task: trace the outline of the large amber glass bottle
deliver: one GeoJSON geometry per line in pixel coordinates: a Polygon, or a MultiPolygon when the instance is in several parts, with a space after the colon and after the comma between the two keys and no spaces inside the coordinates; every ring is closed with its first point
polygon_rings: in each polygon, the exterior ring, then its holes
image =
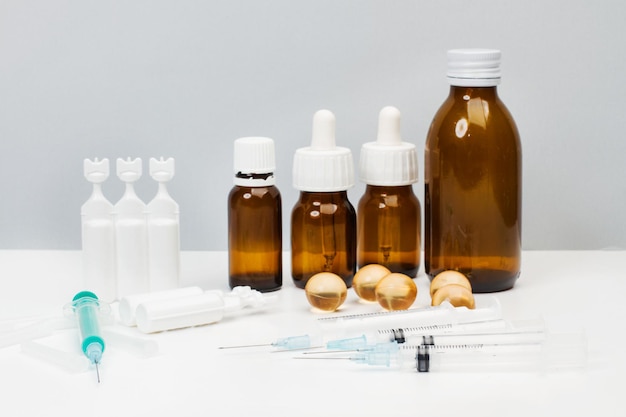
{"type": "Polygon", "coordinates": [[[271,138],[251,137],[236,139],[235,144],[235,184],[228,196],[228,237],[229,259],[229,284],[231,288],[238,286],[247,286],[263,292],[278,290],[282,285],[282,213],[281,196],[276,186],[273,172],[275,168],[274,155],[274,142],[271,138]]]}
{"type": "Polygon", "coordinates": [[[336,146],[335,141],[335,117],[331,111],[321,110],[314,114],[311,146],[298,149],[294,155],[293,176],[293,186],[300,191],[300,196],[293,208],[291,218],[291,245],[292,275],[295,286],[304,288],[310,277],[320,272],[331,272],[340,276],[350,288],[356,269],[356,212],[348,199],[347,190],[354,185],[353,159],[350,149],[336,146]]]}
{"type": "Polygon", "coordinates": [[[464,273],[470,280],[474,292],[493,292],[512,288],[520,273],[521,259],[522,155],[518,131],[512,116],[498,96],[497,87],[500,80],[500,52],[496,50],[453,50],[448,52],[448,79],[451,85],[449,95],[436,114],[428,132],[425,151],[425,269],[431,279],[441,271],[452,269],[464,273]]]}
{"type": "Polygon", "coordinates": [[[417,160],[417,152],[414,144],[402,141],[400,133],[400,111],[389,105],[381,110],[379,117],[378,135],[376,141],[363,144],[360,156],[360,178],[366,185],[365,192],[359,201],[357,212],[357,264],[359,268],[369,264],[380,264],[385,266],[392,272],[402,273],[416,278],[420,263],[421,206],[413,190],[413,184],[418,181],[417,160]]]}

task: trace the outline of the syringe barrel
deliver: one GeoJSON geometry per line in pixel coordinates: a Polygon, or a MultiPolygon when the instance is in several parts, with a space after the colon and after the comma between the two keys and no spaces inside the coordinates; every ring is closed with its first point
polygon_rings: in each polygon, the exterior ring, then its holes
{"type": "Polygon", "coordinates": [[[431,346],[425,345],[415,346],[411,349],[408,345],[400,354],[406,356],[411,355],[415,358],[414,367],[419,372],[437,372],[448,371],[459,372],[468,371],[477,372],[512,371],[523,372],[534,371],[539,372],[558,369],[566,369],[581,368],[585,366],[587,361],[586,356],[587,348],[584,333],[547,334],[544,342],[538,343],[511,345],[437,345],[431,346]]]}
{"type": "Polygon", "coordinates": [[[72,305],[77,320],[80,336],[81,344],[81,348],[83,352],[92,362],[99,361],[102,354],[105,348],[105,342],[101,335],[101,331],[99,321],[99,301],[97,296],[93,293],[89,291],[82,291],[75,295],[72,301],[72,305]]]}
{"type": "Polygon", "coordinates": [[[379,329],[387,329],[446,324],[450,323],[454,324],[501,319],[502,317],[500,304],[496,298],[491,298],[489,305],[471,310],[464,307],[454,307],[448,303],[444,303],[438,306],[386,312],[332,317],[318,319],[318,323],[326,339],[337,339],[372,333],[379,329]]]}

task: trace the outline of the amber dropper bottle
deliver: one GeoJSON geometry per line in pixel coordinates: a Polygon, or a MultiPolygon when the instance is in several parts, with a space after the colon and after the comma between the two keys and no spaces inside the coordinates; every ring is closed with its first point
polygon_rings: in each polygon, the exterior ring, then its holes
{"type": "Polygon", "coordinates": [[[231,288],[238,286],[247,286],[262,292],[276,291],[282,287],[282,217],[281,196],[275,184],[275,159],[274,142],[271,138],[261,137],[247,137],[238,139],[234,143],[234,186],[228,195],[228,237],[229,259],[229,284],[231,288]]]}
{"type": "Polygon", "coordinates": [[[425,269],[431,279],[440,272],[448,269],[460,271],[470,279],[473,292],[493,292],[512,288],[520,273],[521,257],[522,157],[520,139],[513,117],[498,96],[497,87],[500,81],[500,51],[479,49],[448,51],[448,80],[450,84],[449,95],[434,117],[428,133],[425,150],[425,269]]]}
{"type": "Polygon", "coordinates": [[[298,149],[294,155],[293,172],[293,187],[300,191],[299,199],[294,206],[291,215],[291,237],[292,275],[295,285],[303,289],[310,277],[319,272],[332,272],[340,276],[350,288],[356,269],[356,213],[347,196],[347,190],[354,185],[354,172],[352,155],[350,149],[336,146],[335,139],[335,115],[327,110],[319,110],[314,116],[311,146],[298,149]]]}
{"type": "Polygon", "coordinates": [[[378,135],[376,141],[363,144],[360,155],[360,180],[366,184],[366,189],[358,204],[357,217],[357,263],[359,268],[374,263],[384,265],[392,272],[399,272],[415,278],[420,265],[421,215],[420,203],[413,190],[413,185],[418,179],[417,151],[415,145],[402,141],[400,133],[400,112],[397,108],[389,106],[382,109],[379,115],[378,135]]]}

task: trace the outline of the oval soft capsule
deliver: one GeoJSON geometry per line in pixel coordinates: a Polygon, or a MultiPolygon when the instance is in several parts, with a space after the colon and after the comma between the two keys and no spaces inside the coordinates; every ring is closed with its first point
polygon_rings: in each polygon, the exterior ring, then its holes
{"type": "Polygon", "coordinates": [[[391,273],[380,280],[375,289],[376,298],[379,304],[384,308],[388,310],[404,310],[409,308],[416,299],[418,290],[414,280],[402,273],[391,273]]]}
{"type": "Polygon", "coordinates": [[[360,268],[355,275],[353,281],[352,286],[359,298],[372,302],[376,302],[376,297],[375,288],[382,278],[391,273],[389,269],[382,265],[378,264],[369,264],[360,268]]]}
{"type": "Polygon", "coordinates": [[[305,293],[310,305],[321,310],[330,312],[334,311],[342,305],[347,296],[347,287],[344,281],[336,274],[328,272],[322,272],[314,275],[310,278],[305,286],[305,293]]]}
{"type": "Polygon", "coordinates": [[[469,280],[465,275],[458,271],[454,270],[446,270],[436,275],[433,279],[430,284],[430,293],[431,297],[439,289],[447,285],[452,284],[460,285],[466,288],[471,292],[472,290],[471,284],[469,280]]]}
{"type": "Polygon", "coordinates": [[[438,289],[432,296],[432,306],[437,306],[447,300],[452,305],[455,307],[466,307],[470,309],[475,309],[475,301],[472,292],[464,286],[456,284],[449,284],[438,289]]]}

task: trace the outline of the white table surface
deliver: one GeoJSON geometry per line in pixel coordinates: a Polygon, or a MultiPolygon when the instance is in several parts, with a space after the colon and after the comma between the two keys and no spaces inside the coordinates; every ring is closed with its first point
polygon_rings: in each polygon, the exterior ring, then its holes
{"type": "MultiPolygon", "coordinates": [[[[215,324],[146,336],[159,343],[158,355],[141,359],[113,346],[108,347],[101,365],[102,382],[98,385],[94,371],[71,373],[21,352],[19,346],[0,348],[0,416],[42,416],[46,415],[95,416],[117,415],[126,416],[322,416],[511,415],[608,416],[624,416],[625,339],[626,251],[525,251],[522,274],[514,289],[505,292],[475,296],[479,307],[494,295],[500,302],[505,320],[543,317],[551,331],[585,330],[588,340],[588,366],[584,369],[543,374],[534,372],[502,373],[420,373],[360,365],[347,361],[306,361],[293,359],[294,353],[271,353],[269,347],[238,351],[217,350],[222,345],[270,342],[278,338],[312,332],[317,328],[316,319],[324,315],[312,311],[302,290],[294,287],[289,274],[289,256],[285,256],[284,282],[276,304],[265,312],[225,319],[215,324]]],[[[80,251],[4,251],[0,251],[0,324],[24,316],[59,316],[62,308],[82,288],[80,251]]],[[[182,284],[228,291],[226,252],[182,252],[182,284]]],[[[379,311],[377,304],[362,304],[352,289],[338,315],[379,311]]],[[[51,343],[79,353],[75,330],[64,330],[47,339],[51,343]]],[[[429,305],[428,282],[422,268],[416,280],[420,292],[413,307],[429,305]]],[[[145,337],[137,329],[124,327],[120,330],[145,337]]]]}

